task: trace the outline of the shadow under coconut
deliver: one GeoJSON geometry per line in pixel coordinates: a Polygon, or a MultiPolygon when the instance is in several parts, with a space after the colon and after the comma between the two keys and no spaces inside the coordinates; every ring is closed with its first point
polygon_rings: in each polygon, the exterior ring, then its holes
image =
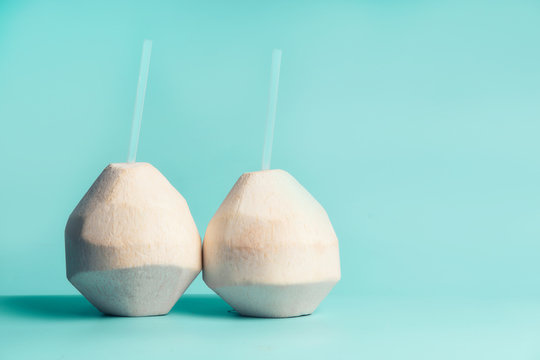
{"type": "Polygon", "coordinates": [[[216,295],[187,294],[182,296],[170,312],[172,314],[181,314],[194,316],[231,318],[240,317],[226,302],[216,295]]]}
{"type": "Polygon", "coordinates": [[[0,297],[0,306],[13,315],[30,318],[49,320],[71,320],[85,318],[94,318],[105,316],[92,306],[83,296],[75,295],[41,295],[39,296],[8,296],[0,297]]]}
{"type": "MultiPolygon", "coordinates": [[[[105,315],[96,309],[90,302],[80,295],[30,295],[28,296],[4,296],[0,297],[0,312],[4,312],[16,317],[47,320],[59,320],[63,321],[87,319],[94,318],[117,318],[113,316],[105,315]]],[[[172,309],[169,314],[174,314],[198,317],[207,317],[237,319],[258,319],[239,315],[236,311],[217,295],[210,295],[188,294],[182,296],[172,309]]]]}

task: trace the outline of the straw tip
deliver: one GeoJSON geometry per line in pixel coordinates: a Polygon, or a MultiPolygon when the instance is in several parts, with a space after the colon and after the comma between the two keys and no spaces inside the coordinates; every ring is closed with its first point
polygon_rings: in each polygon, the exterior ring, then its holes
{"type": "Polygon", "coordinates": [[[151,50],[152,44],[152,40],[146,39],[143,42],[143,48],[148,49],[150,48],[151,50]]]}

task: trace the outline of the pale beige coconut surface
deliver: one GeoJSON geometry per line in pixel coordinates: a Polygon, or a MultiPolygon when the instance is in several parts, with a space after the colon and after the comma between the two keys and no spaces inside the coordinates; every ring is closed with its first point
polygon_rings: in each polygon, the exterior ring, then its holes
{"type": "Polygon", "coordinates": [[[272,317],[296,316],[311,313],[340,278],[340,269],[338,241],[329,219],[323,207],[289,174],[281,169],[246,173],[240,177],[208,225],[203,245],[204,281],[238,311],[246,315],[272,317]]]}
{"type": "Polygon", "coordinates": [[[67,275],[75,287],[103,312],[118,315],[132,316],[166,314],[201,270],[201,243],[198,231],[185,200],[160,172],[149,163],[121,163],[108,165],[77,206],[69,218],[65,231],[67,275]]]}

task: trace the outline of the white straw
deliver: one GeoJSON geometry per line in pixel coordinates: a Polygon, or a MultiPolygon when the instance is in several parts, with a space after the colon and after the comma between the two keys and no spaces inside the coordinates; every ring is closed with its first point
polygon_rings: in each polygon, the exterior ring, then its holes
{"type": "Polygon", "coordinates": [[[128,156],[128,163],[133,163],[136,161],[136,157],[138,146],[144,103],[148,77],[152,45],[152,40],[144,40],[137,88],[136,98],[132,122],[128,156]]]}
{"type": "Polygon", "coordinates": [[[271,160],[274,129],[277,106],[278,91],[282,51],[279,49],[274,49],[272,53],[272,63],[269,95],[269,99],[266,123],[265,137],[262,161],[262,170],[266,170],[270,169],[270,164],[271,160]]]}

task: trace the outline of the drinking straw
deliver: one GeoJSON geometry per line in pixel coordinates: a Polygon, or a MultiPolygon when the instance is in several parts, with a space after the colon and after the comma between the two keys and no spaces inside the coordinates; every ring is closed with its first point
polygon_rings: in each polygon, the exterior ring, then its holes
{"type": "Polygon", "coordinates": [[[262,170],[266,170],[270,169],[271,156],[273,140],[275,120],[276,115],[280,70],[282,51],[279,49],[274,49],[272,53],[272,64],[270,81],[269,98],[266,123],[265,137],[262,161],[262,170]]]}
{"type": "Polygon", "coordinates": [[[135,104],[132,122],[128,156],[128,163],[133,163],[136,161],[136,157],[138,146],[144,103],[148,77],[152,45],[152,40],[144,40],[140,66],[135,104]]]}

